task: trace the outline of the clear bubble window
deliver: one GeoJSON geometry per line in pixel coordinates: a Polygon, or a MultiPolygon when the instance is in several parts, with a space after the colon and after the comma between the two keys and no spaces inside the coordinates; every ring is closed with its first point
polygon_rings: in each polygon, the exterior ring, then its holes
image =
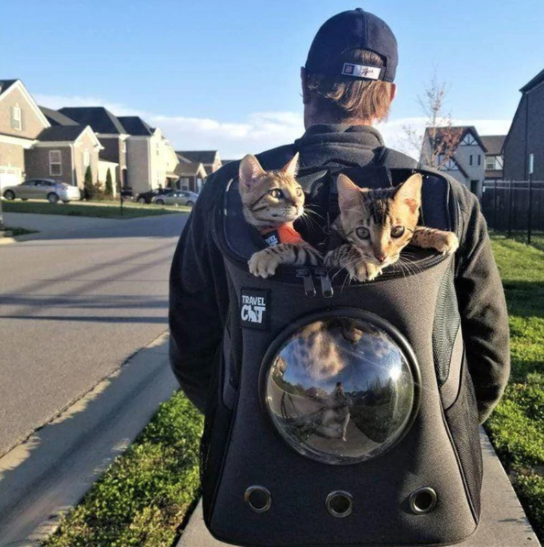
{"type": "Polygon", "coordinates": [[[406,342],[391,325],[378,318],[333,317],[309,323],[301,327],[284,342],[265,365],[264,393],[265,405],[277,430],[288,444],[299,453],[324,463],[340,465],[362,462],[382,454],[399,440],[410,426],[418,406],[418,371],[414,356],[406,342]]]}

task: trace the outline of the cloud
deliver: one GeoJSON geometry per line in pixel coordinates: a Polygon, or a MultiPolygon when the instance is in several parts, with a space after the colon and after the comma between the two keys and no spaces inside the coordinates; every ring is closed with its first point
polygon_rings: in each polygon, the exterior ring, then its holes
{"type": "MultiPolygon", "coordinates": [[[[248,153],[255,153],[284,144],[292,142],[304,132],[302,112],[261,112],[250,114],[236,123],[226,122],[209,118],[198,118],[182,116],[166,116],[156,113],[135,109],[123,104],[111,102],[95,97],[74,96],[70,97],[36,94],[34,98],[38,104],[56,109],[66,106],[103,106],[118,116],[130,115],[140,116],[153,127],[160,127],[175,149],[195,150],[204,149],[218,149],[222,158],[239,158],[248,153]]],[[[408,141],[404,127],[410,127],[417,135],[422,136],[425,128],[425,117],[407,117],[389,120],[376,126],[383,136],[387,146],[400,150],[417,158],[419,153],[418,147],[408,141]]],[[[510,120],[467,119],[454,119],[454,125],[474,125],[480,135],[493,134],[506,134],[510,125],[510,120]]]]}

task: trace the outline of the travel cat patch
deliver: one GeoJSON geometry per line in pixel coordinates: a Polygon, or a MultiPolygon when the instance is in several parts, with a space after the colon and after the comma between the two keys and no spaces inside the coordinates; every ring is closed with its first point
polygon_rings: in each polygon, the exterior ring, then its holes
{"type": "Polygon", "coordinates": [[[269,291],[256,289],[242,289],[241,293],[240,310],[242,327],[264,330],[268,330],[269,306],[269,291]]]}

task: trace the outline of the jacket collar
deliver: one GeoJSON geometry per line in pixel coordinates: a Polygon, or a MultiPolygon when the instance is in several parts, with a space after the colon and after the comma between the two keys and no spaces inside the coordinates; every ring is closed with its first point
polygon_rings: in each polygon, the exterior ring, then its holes
{"type": "Polygon", "coordinates": [[[316,144],[324,141],[328,143],[355,143],[366,147],[373,148],[384,146],[383,140],[379,132],[373,126],[338,124],[317,124],[309,127],[301,138],[294,142],[300,146],[312,144],[316,144]]]}

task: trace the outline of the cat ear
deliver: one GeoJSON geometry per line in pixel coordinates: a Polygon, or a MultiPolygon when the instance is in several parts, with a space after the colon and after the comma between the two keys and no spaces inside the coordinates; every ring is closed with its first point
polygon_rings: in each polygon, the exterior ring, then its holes
{"type": "Polygon", "coordinates": [[[398,187],[399,188],[395,195],[395,200],[403,202],[408,206],[412,214],[415,214],[421,203],[421,192],[423,179],[421,174],[414,174],[398,187]]]}
{"type": "Polygon", "coordinates": [[[341,211],[351,209],[361,203],[360,199],[361,189],[352,182],[350,178],[343,174],[339,174],[337,180],[338,197],[339,207],[341,211]]]}
{"type": "Polygon", "coordinates": [[[248,188],[252,183],[255,179],[265,174],[265,171],[264,171],[256,157],[248,153],[241,161],[239,168],[239,179],[241,184],[244,188],[248,188]]]}
{"type": "Polygon", "coordinates": [[[281,172],[286,174],[292,177],[295,177],[297,172],[298,166],[299,153],[297,152],[293,157],[281,170],[281,172]]]}

